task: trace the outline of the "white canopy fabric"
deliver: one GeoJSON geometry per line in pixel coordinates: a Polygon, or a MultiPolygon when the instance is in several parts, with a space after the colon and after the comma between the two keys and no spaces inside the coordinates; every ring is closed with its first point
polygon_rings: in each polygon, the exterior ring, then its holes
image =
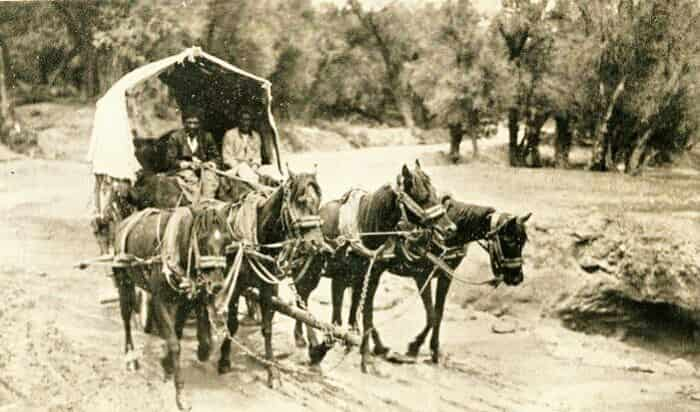
{"type": "MultiPolygon", "coordinates": [[[[203,52],[199,47],[191,47],[176,55],[143,66],[128,73],[113,85],[97,102],[94,120],[87,157],[94,174],[101,174],[121,179],[128,179],[134,182],[136,178],[136,172],[142,168],[136,157],[132,131],[127,110],[127,92],[138,84],[159,74],[174,64],[182,62],[186,59],[193,60],[198,57],[204,58],[226,69],[260,82],[270,98],[270,82],[240,69],[222,60],[203,52]]],[[[268,105],[268,117],[274,133],[277,137],[277,131],[268,105]]]]}

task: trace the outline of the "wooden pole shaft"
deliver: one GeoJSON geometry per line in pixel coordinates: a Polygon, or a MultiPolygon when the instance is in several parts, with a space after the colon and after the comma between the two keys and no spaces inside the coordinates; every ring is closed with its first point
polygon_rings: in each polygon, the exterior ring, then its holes
{"type": "MultiPolygon", "coordinates": [[[[320,321],[317,319],[309,312],[283,302],[278,297],[272,296],[272,305],[274,310],[294,319],[302,322],[316,329],[330,332],[334,338],[342,340],[346,343],[359,346],[361,343],[361,336],[343,329],[335,325],[320,321]]],[[[259,291],[255,289],[248,289],[243,293],[247,296],[259,302],[260,298],[259,291]]]]}

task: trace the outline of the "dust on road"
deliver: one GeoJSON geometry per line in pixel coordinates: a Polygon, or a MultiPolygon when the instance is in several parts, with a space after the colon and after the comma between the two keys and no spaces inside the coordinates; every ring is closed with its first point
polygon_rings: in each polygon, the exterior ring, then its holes
{"type": "MultiPolygon", "coordinates": [[[[673,358],[606,337],[581,335],[562,328],[557,320],[541,317],[543,301],[563,284],[548,281],[550,274],[526,261],[524,286],[518,289],[461,289],[451,290],[441,342],[448,356],[440,367],[428,363],[427,347],[416,365],[396,365],[378,360],[378,375],[362,375],[356,350],[345,356],[342,347],[335,348],[327,358],[321,375],[307,369],[305,353],[294,347],[291,320],[276,316],[274,345],[282,363],[301,373],[283,375],[283,388],[273,391],[264,386],[264,367],[239,351],[233,356],[234,372],[225,376],[216,375],[215,352],[208,363],[197,362],[192,328],[186,331],[183,354],[186,384],[195,410],[295,410],[482,411],[691,411],[700,409],[700,403],[690,398],[700,387],[694,369],[683,369],[668,363],[673,358]],[[496,334],[491,330],[503,317],[516,326],[513,334],[496,334]]],[[[98,254],[88,226],[90,178],[87,166],[76,162],[20,160],[0,164],[0,301],[0,410],[153,411],[175,410],[172,384],[164,382],[158,361],[162,348],[160,340],[137,332],[134,339],[143,353],[141,372],[127,374],[122,359],[123,335],[117,305],[99,305],[99,294],[111,290],[111,280],[99,269],[84,272],[71,268],[76,261],[98,254]]],[[[550,171],[515,171],[478,164],[445,167],[434,152],[445,147],[420,146],[291,156],[290,163],[295,170],[306,169],[314,162],[319,164],[319,177],[326,201],[359,184],[370,189],[394,180],[402,164],[420,156],[437,186],[476,203],[490,204],[515,213],[534,211],[533,225],[563,224],[590,195],[567,189],[578,177],[569,174],[559,185],[549,180],[561,178],[550,171]]],[[[391,348],[401,352],[424,325],[424,315],[412,281],[385,275],[377,296],[377,305],[386,308],[377,313],[377,325],[391,348]]],[[[489,277],[486,257],[474,247],[458,274],[477,281],[489,277]]],[[[325,279],[312,297],[309,309],[322,319],[330,318],[329,285],[325,279]]],[[[256,328],[246,327],[239,333],[245,345],[262,354],[262,337],[256,328]]],[[[654,188],[637,186],[621,195],[631,196],[654,188]]],[[[533,231],[533,237],[546,235],[533,231]]]]}

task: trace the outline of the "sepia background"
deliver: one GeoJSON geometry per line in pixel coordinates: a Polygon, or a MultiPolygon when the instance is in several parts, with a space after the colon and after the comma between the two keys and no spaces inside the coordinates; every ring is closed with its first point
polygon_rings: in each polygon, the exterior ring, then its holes
{"type": "MultiPolygon", "coordinates": [[[[135,338],[146,366],[137,374],[126,373],[122,357],[123,334],[116,304],[100,302],[114,291],[110,278],[100,268],[81,272],[72,265],[99,253],[90,228],[93,177],[85,160],[96,100],[125,73],[193,45],[272,82],[273,112],[279,126],[284,160],[295,170],[309,170],[317,163],[325,202],[353,187],[373,188],[394,181],[402,166],[419,159],[437,187],[459,199],[513,213],[532,212],[525,251],[525,281],[519,287],[493,289],[454,283],[449,296],[441,342],[449,357],[439,367],[423,361],[408,366],[379,362],[380,375],[362,375],[357,350],[345,356],[340,346],[331,351],[320,376],[283,375],[283,388],[273,391],[264,386],[265,369],[243,353],[234,353],[235,372],[219,377],[214,364],[196,361],[194,331],[187,329],[183,353],[187,386],[192,387],[194,410],[235,410],[550,411],[694,411],[700,409],[700,171],[700,3],[696,0],[444,0],[420,1],[230,0],[171,1],[113,0],[0,3],[0,411],[171,410],[173,387],[163,380],[158,360],[161,342],[139,332],[135,338]]],[[[388,345],[401,353],[425,322],[414,282],[386,274],[377,295],[377,323],[388,345]]],[[[133,120],[140,137],[157,137],[180,124],[179,110],[155,78],[138,90],[133,120]]],[[[284,363],[303,367],[307,353],[294,347],[290,319],[276,316],[274,343],[284,363]]],[[[457,274],[474,282],[491,278],[488,256],[473,246],[457,274]]],[[[311,299],[311,312],[330,321],[330,286],[325,279],[311,299]]],[[[263,352],[258,327],[244,327],[240,334],[251,349],[263,352]]]]}

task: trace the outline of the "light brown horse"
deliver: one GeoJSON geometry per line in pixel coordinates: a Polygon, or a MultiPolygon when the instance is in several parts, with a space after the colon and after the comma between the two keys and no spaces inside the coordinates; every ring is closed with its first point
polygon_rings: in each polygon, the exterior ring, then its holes
{"type": "Polygon", "coordinates": [[[197,313],[198,358],[203,361],[209,358],[211,343],[211,334],[207,306],[214,303],[214,299],[223,288],[225,263],[225,246],[232,240],[227,224],[228,215],[231,204],[217,202],[200,208],[180,208],[173,210],[156,210],[137,213],[119,224],[115,234],[115,250],[118,257],[133,256],[124,267],[113,267],[114,278],[119,292],[121,314],[125,333],[125,351],[128,369],[139,369],[138,360],[133,358],[134,345],[132,339],[130,319],[134,309],[136,285],[150,293],[160,335],[166,341],[168,353],[161,362],[167,377],[173,375],[176,394],[176,402],[179,409],[188,410],[190,406],[184,390],[184,382],[180,362],[180,340],[187,315],[194,309],[197,313]],[[161,253],[165,253],[170,257],[163,262],[161,253]]]}
{"type": "MultiPolygon", "coordinates": [[[[290,172],[288,180],[256,209],[256,220],[257,244],[269,257],[276,259],[281,253],[285,253],[285,248],[268,249],[263,246],[292,240],[290,245],[294,245],[293,253],[304,257],[299,265],[289,269],[289,273],[297,273],[308,259],[312,258],[326,247],[320,228],[320,221],[318,214],[321,198],[321,191],[314,174],[302,173],[296,175],[290,172]]],[[[231,371],[231,340],[229,336],[234,337],[238,329],[238,303],[240,295],[248,288],[259,289],[260,303],[262,314],[262,332],[265,342],[265,357],[267,362],[268,384],[272,388],[279,380],[279,373],[274,363],[272,344],[272,322],[274,314],[271,298],[278,293],[277,277],[282,275],[277,264],[267,261],[252,261],[244,258],[229,301],[227,324],[228,335],[221,346],[221,356],[217,368],[221,374],[231,371]],[[262,275],[263,272],[269,273],[273,277],[262,275]]],[[[236,259],[229,255],[229,266],[234,265],[236,259]]]]}

